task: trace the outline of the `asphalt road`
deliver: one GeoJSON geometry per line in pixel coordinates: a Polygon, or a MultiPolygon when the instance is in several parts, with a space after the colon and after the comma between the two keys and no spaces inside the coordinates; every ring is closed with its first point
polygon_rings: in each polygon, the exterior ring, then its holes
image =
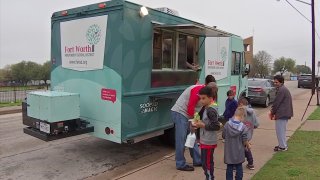
{"type": "MultiPolygon", "coordinates": [[[[22,129],[23,127],[22,122],[21,113],[0,116],[0,179],[6,179],[10,180],[21,179],[31,179],[35,180],[42,179],[66,179],[70,180],[91,178],[102,173],[110,173],[110,179],[130,170],[147,164],[173,152],[173,148],[168,147],[161,143],[157,138],[145,141],[134,145],[118,144],[114,143],[87,135],[82,135],[50,142],[45,142],[30,136],[23,133],[22,129]]],[[[290,90],[293,96],[297,96],[311,92],[307,89],[297,89],[297,82],[287,82],[286,84],[290,90]]],[[[268,111],[268,108],[254,107],[258,114],[268,111]]]]}

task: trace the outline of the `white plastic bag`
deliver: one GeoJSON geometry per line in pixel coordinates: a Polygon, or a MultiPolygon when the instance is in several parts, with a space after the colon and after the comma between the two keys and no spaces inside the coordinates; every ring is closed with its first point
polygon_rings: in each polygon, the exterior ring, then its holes
{"type": "Polygon", "coordinates": [[[193,148],[195,144],[196,138],[196,137],[195,133],[191,133],[189,134],[188,134],[185,144],[186,147],[193,148]]]}

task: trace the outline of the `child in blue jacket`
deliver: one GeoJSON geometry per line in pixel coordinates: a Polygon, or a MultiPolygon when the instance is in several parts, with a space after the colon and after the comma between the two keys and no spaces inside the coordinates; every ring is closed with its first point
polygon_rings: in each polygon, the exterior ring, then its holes
{"type": "Polygon", "coordinates": [[[225,110],[223,115],[226,121],[227,121],[234,116],[234,114],[238,106],[238,104],[236,100],[235,99],[235,95],[233,91],[231,90],[230,89],[227,93],[228,98],[225,103],[225,110]]]}

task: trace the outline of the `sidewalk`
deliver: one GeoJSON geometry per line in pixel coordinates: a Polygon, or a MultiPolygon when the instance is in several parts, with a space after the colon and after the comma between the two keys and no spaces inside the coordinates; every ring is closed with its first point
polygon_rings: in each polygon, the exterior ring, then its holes
{"type": "MultiPolygon", "coordinates": [[[[175,165],[175,157],[173,153],[156,162],[130,172],[115,179],[128,180],[161,180],[165,179],[180,180],[185,180],[204,179],[203,171],[201,167],[197,167],[194,172],[185,172],[176,170],[175,165]]],[[[254,137],[252,141],[252,150],[255,162],[255,170],[249,170],[244,167],[244,179],[250,179],[254,174],[260,170],[267,161],[271,159],[274,153],[273,150],[274,146],[277,145],[277,140],[274,125],[274,121],[269,120],[267,113],[263,113],[258,117],[260,121],[260,127],[255,130],[254,137]]],[[[310,96],[309,94],[302,94],[304,95],[294,97],[293,101],[294,105],[294,119],[289,120],[287,133],[287,137],[290,138],[293,134],[295,130],[297,130],[306,119],[315,109],[316,99],[313,99],[309,108],[303,121],[301,119],[310,96]]],[[[226,166],[223,162],[223,144],[220,140],[214,154],[215,160],[215,175],[216,179],[225,179],[225,172],[226,166]]],[[[308,126],[315,127],[314,123],[320,123],[308,121],[302,128],[308,126]]],[[[188,151],[186,151],[185,156],[190,164],[192,162],[188,151]]],[[[107,174],[96,177],[95,179],[108,179],[107,174]]]]}
{"type": "Polygon", "coordinates": [[[9,114],[15,113],[19,113],[22,112],[22,106],[11,106],[9,107],[1,107],[0,110],[0,115],[9,114]]]}
{"type": "Polygon", "coordinates": [[[320,120],[309,120],[305,122],[300,129],[300,130],[305,131],[320,131],[320,120]]]}

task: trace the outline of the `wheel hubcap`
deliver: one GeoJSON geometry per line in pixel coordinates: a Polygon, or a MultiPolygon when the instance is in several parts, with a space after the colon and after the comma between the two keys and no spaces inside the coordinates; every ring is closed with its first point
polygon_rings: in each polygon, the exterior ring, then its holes
{"type": "Polygon", "coordinates": [[[266,104],[264,105],[268,106],[269,104],[269,97],[267,97],[266,102],[266,104]]]}

